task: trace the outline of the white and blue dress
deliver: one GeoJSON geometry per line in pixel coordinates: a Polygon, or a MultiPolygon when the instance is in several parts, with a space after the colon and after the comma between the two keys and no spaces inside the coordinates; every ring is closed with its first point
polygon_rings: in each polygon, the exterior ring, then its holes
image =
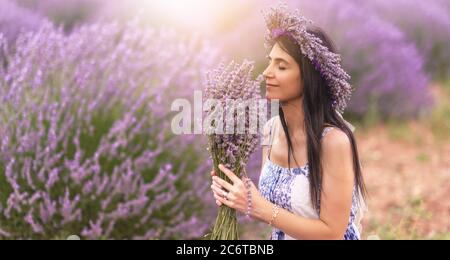
{"type": "MultiPolygon", "coordinates": [[[[259,182],[259,189],[262,195],[271,202],[288,211],[303,217],[313,219],[319,219],[320,214],[313,208],[310,195],[309,176],[308,164],[302,167],[294,168],[288,168],[282,167],[271,161],[270,156],[271,147],[273,139],[273,133],[272,129],[274,124],[274,120],[280,117],[274,117],[269,121],[270,129],[270,138],[268,144],[269,148],[268,158],[263,166],[259,182]]],[[[345,240],[360,240],[360,232],[359,223],[362,217],[362,213],[363,201],[357,196],[356,189],[353,194],[353,200],[347,229],[343,238],[345,240]]],[[[294,239],[286,234],[281,230],[273,228],[271,236],[271,240],[290,240],[294,239]]],[[[333,127],[328,127],[323,130],[322,139],[329,131],[333,130],[333,127]]]]}

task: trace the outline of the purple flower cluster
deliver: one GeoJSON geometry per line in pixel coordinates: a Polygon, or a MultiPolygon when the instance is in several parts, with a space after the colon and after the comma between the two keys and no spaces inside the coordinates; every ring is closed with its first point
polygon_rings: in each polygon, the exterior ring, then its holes
{"type": "Polygon", "coordinates": [[[339,51],[343,58],[343,65],[352,77],[351,85],[356,89],[349,104],[349,111],[354,113],[363,115],[373,108],[383,116],[411,116],[423,112],[430,104],[431,100],[429,96],[428,87],[429,78],[424,71],[424,60],[414,43],[408,40],[404,33],[397,27],[381,18],[370,8],[357,4],[350,0],[345,1],[325,0],[318,2],[304,1],[292,3],[293,6],[300,6],[304,13],[331,35],[338,47],[339,51]]]}
{"type": "Polygon", "coordinates": [[[9,44],[12,44],[17,38],[21,32],[33,31],[38,29],[44,18],[39,15],[32,12],[27,9],[17,5],[14,1],[10,0],[0,0],[0,34],[3,34],[6,39],[7,39],[9,44]]]}
{"type": "Polygon", "coordinates": [[[266,41],[266,46],[270,49],[273,45],[275,40],[282,35],[286,35],[292,38],[300,47],[303,54],[312,62],[316,69],[327,80],[333,101],[333,107],[341,113],[343,113],[351,96],[352,88],[349,83],[350,77],[344,70],[341,65],[341,60],[340,55],[332,52],[325,46],[323,45],[321,40],[307,31],[308,27],[312,22],[301,15],[300,10],[290,11],[287,5],[280,3],[277,7],[272,7],[269,11],[264,13],[264,17],[267,26],[266,41]]]}
{"type": "Polygon", "coordinates": [[[431,1],[407,0],[397,0],[393,1],[381,0],[376,1],[364,1],[364,5],[378,15],[384,20],[390,22],[402,31],[408,40],[414,43],[418,50],[420,55],[425,58],[425,66],[428,72],[433,76],[437,78],[444,78],[450,76],[450,48],[448,48],[450,41],[450,16],[449,1],[431,0],[431,1]]]}
{"type": "MultiPolygon", "coordinates": [[[[201,236],[209,226],[200,220],[202,205],[207,200],[203,194],[209,186],[204,177],[210,165],[201,160],[202,152],[194,136],[175,137],[170,131],[171,101],[177,98],[190,98],[194,89],[202,87],[204,80],[204,71],[209,70],[216,58],[216,50],[200,39],[180,36],[175,31],[144,29],[137,20],[124,24],[93,24],[80,27],[68,35],[46,23],[35,32],[21,35],[15,46],[16,52],[8,54],[9,65],[0,72],[0,238],[64,238],[72,234],[91,239],[111,239],[191,238],[201,236]]],[[[5,44],[4,38],[0,38],[0,49],[5,44]]]]}
{"type": "MultiPolygon", "coordinates": [[[[208,137],[208,149],[211,155],[214,169],[220,178],[229,180],[218,168],[218,164],[222,164],[233,171],[239,177],[246,174],[246,165],[250,156],[258,146],[260,134],[258,124],[260,120],[260,86],[263,76],[259,76],[255,81],[252,77],[254,67],[254,63],[246,60],[241,64],[237,63],[233,61],[226,66],[222,63],[215,69],[207,73],[207,82],[205,92],[205,98],[209,101],[214,101],[211,107],[206,107],[207,117],[213,119],[207,122],[204,130],[208,137]]],[[[221,207],[213,229],[209,238],[213,240],[233,240],[238,239],[237,222],[235,210],[225,207],[221,207]]]]}
{"type": "Polygon", "coordinates": [[[86,23],[84,22],[92,21],[99,11],[111,3],[104,0],[68,0],[64,1],[56,0],[12,0],[21,6],[50,19],[56,24],[63,25],[67,32],[73,29],[76,25],[86,23]]]}
{"type": "Polygon", "coordinates": [[[205,98],[218,101],[218,105],[222,106],[225,109],[221,110],[214,109],[207,112],[209,116],[218,111],[222,114],[215,121],[224,120],[221,122],[214,122],[214,125],[207,125],[212,129],[204,129],[208,133],[209,141],[209,150],[214,161],[214,165],[223,164],[228,168],[239,170],[238,175],[245,166],[250,156],[258,145],[259,138],[258,125],[259,115],[260,109],[259,105],[261,97],[260,90],[260,84],[263,78],[259,76],[256,80],[252,79],[253,70],[254,63],[246,60],[241,64],[237,63],[233,61],[226,66],[222,63],[215,69],[207,73],[207,83],[205,91],[205,98]],[[212,128],[218,125],[223,125],[223,129],[232,129],[230,133],[222,133],[214,132],[212,128]],[[238,124],[240,120],[243,120],[242,124],[238,124]],[[233,118],[226,117],[231,114],[233,118]],[[238,129],[241,125],[244,129],[238,129]],[[252,132],[252,124],[254,128],[252,132]]]}

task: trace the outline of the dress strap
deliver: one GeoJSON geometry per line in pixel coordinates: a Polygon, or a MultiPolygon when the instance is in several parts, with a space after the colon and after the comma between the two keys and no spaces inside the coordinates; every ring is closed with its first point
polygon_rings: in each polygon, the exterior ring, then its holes
{"type": "Polygon", "coordinates": [[[333,130],[333,127],[325,127],[322,133],[321,139],[323,139],[326,135],[327,134],[332,130],[333,130]]]}

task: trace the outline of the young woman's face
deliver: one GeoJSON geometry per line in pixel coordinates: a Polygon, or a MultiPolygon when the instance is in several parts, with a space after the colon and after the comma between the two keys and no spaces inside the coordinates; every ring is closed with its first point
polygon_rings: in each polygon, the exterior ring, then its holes
{"type": "Polygon", "coordinates": [[[286,52],[282,49],[277,42],[272,49],[268,57],[269,61],[269,65],[263,73],[266,81],[266,98],[271,100],[276,99],[280,100],[281,103],[302,97],[303,89],[301,82],[301,72],[298,63],[286,52]]]}

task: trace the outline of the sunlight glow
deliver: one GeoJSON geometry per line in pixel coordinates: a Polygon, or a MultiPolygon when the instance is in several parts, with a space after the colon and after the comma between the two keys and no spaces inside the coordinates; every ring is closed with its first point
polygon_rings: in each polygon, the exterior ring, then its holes
{"type": "Polygon", "coordinates": [[[223,1],[205,0],[150,0],[146,2],[146,8],[153,8],[158,14],[177,22],[179,24],[190,27],[199,28],[203,28],[211,26],[211,21],[213,21],[215,16],[220,12],[221,7],[223,7],[223,1]]]}

